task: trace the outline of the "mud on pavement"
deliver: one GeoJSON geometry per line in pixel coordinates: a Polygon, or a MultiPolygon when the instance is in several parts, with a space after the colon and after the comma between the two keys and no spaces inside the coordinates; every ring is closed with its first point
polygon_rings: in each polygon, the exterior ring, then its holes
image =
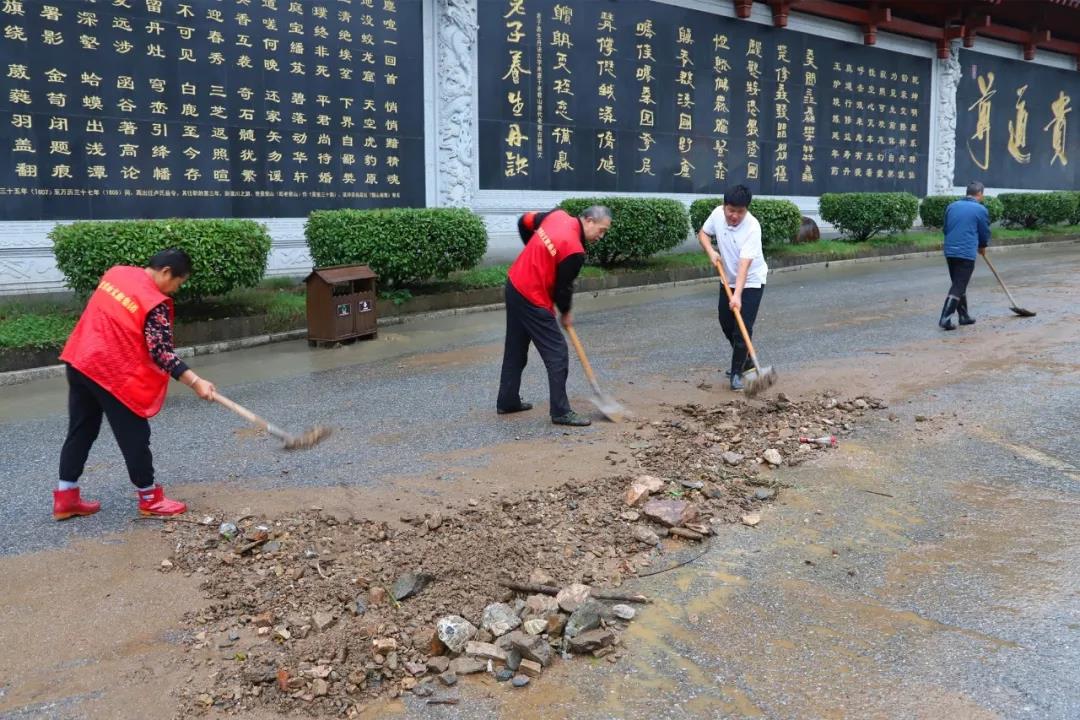
{"type": "Polygon", "coordinates": [[[206,605],[188,614],[183,622],[192,674],[177,694],[181,715],[260,712],[295,712],[317,716],[357,716],[370,701],[410,692],[431,702],[458,703],[458,675],[490,673],[510,687],[542,681],[544,668],[579,653],[618,661],[626,652],[620,637],[635,613],[649,613],[648,606],[597,602],[605,593],[633,597],[634,576],[660,573],[707,551],[708,536],[735,522],[757,524],[756,508],[780,490],[771,468],[800,463],[826,450],[829,444],[799,441],[850,433],[862,414],[885,407],[884,401],[863,397],[848,401],[825,395],[794,403],[782,394],[767,401],[733,400],[716,406],[684,405],[664,408],[661,419],[629,425],[607,457],[614,475],[572,478],[554,487],[519,491],[494,499],[470,499],[460,511],[403,514],[396,522],[376,521],[340,510],[307,509],[265,516],[232,517],[221,512],[165,523],[161,530],[175,551],[161,562],[161,573],[200,580],[206,605]],[[516,581],[522,593],[506,587],[516,581]]]}

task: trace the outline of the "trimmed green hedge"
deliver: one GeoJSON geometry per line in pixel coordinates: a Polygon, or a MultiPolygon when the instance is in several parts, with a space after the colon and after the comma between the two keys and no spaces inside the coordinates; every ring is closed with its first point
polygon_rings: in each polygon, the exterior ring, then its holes
{"type": "MultiPolygon", "coordinates": [[[[948,205],[963,198],[963,196],[927,196],[921,202],[919,211],[922,224],[927,227],[934,228],[942,228],[944,223],[944,216],[948,205]]],[[[1004,210],[1004,206],[1001,200],[996,197],[984,196],[983,203],[988,211],[991,225],[1001,220],[1004,210]]]]}
{"type": "Polygon", "coordinates": [[[169,248],[180,248],[190,255],[193,265],[192,277],[181,289],[179,297],[201,297],[223,294],[237,288],[257,286],[265,273],[271,240],[265,227],[251,220],[227,219],[164,219],[102,222],[80,222],[56,226],[50,233],[57,265],[66,278],[68,287],[85,295],[93,290],[106,270],[117,264],[144,266],[157,251],[169,248]]]}
{"type": "Polygon", "coordinates": [[[919,200],[912,194],[899,192],[885,193],[825,193],[819,199],[819,210],[821,217],[836,228],[841,234],[855,241],[865,241],[879,233],[889,233],[904,232],[912,227],[919,211],[919,200]]]}
{"type": "Polygon", "coordinates": [[[1075,192],[1062,191],[1043,193],[1007,193],[998,196],[1004,205],[1003,220],[1005,224],[1017,227],[1033,228],[1069,222],[1080,213],[1077,207],[1079,194],[1075,192]]]}
{"type": "Polygon", "coordinates": [[[305,236],[316,267],[355,264],[367,265],[378,274],[380,285],[391,287],[445,277],[455,271],[471,269],[478,264],[486,252],[488,239],[486,228],[481,218],[469,210],[461,208],[442,208],[424,209],[402,208],[398,209],[363,210],[349,209],[315,211],[309,215],[305,228],[305,236]]]}
{"type": "Polygon", "coordinates": [[[558,206],[572,215],[578,215],[591,205],[605,205],[611,210],[613,219],[611,228],[602,239],[586,246],[588,262],[602,266],[609,266],[628,261],[643,260],[657,253],[673,249],[688,238],[689,219],[686,207],[674,199],[611,197],[607,198],[575,198],[565,200],[558,206]]]}
{"type": "MultiPolygon", "coordinates": [[[[761,224],[763,245],[770,246],[789,244],[793,241],[799,230],[802,215],[797,205],[790,201],[777,199],[753,199],[749,208],[750,212],[761,224]]],[[[695,233],[699,231],[713,210],[723,204],[723,198],[707,198],[694,201],[690,207],[691,223],[695,233]]]]}
{"type": "Polygon", "coordinates": [[[1074,211],[1068,221],[1068,225],[1080,225],[1080,191],[1073,191],[1071,193],[1074,197],[1076,202],[1074,211]]]}

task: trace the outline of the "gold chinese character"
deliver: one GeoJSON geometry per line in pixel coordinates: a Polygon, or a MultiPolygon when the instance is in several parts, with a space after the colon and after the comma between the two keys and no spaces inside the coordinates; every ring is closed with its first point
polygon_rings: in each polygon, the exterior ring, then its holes
{"type": "Polygon", "coordinates": [[[532,75],[531,71],[524,68],[522,64],[523,51],[516,51],[510,51],[511,62],[508,70],[501,79],[505,80],[509,78],[515,85],[520,83],[522,75],[532,75]]]}
{"type": "Polygon", "coordinates": [[[608,124],[615,124],[616,120],[614,112],[614,107],[609,105],[599,107],[598,116],[599,121],[608,124]]]}
{"type": "Polygon", "coordinates": [[[615,65],[613,60],[606,59],[596,61],[598,69],[598,76],[602,76],[606,75],[612,78],[617,79],[615,72],[615,65]]]}
{"type": "Polygon", "coordinates": [[[679,177],[687,179],[692,179],[692,172],[695,168],[686,157],[680,158],[679,170],[674,175],[675,177],[679,177]]]}
{"type": "Polygon", "coordinates": [[[505,155],[504,177],[515,177],[519,175],[528,175],[528,169],[529,163],[527,158],[515,152],[507,151],[505,155]]]}
{"type": "Polygon", "coordinates": [[[639,169],[635,170],[635,174],[644,174],[652,176],[655,176],[655,174],[652,170],[652,159],[649,157],[642,157],[642,164],[639,169]]]}
{"type": "Polygon", "coordinates": [[[553,19],[559,22],[569,25],[572,23],[573,13],[573,8],[563,5],[556,4],[553,9],[553,19]]]}
{"type": "Polygon", "coordinates": [[[1052,130],[1052,146],[1054,150],[1054,154],[1050,162],[1051,167],[1055,162],[1060,162],[1062,166],[1067,165],[1068,161],[1066,154],[1066,114],[1072,111],[1069,106],[1072,98],[1063,91],[1059,91],[1059,97],[1051,103],[1051,110],[1054,118],[1044,127],[1044,132],[1052,130]]]}
{"type": "Polygon", "coordinates": [[[523,31],[524,23],[520,21],[506,21],[506,26],[509,31],[506,38],[507,41],[513,43],[519,43],[526,34],[523,31]]]}
{"type": "Polygon", "coordinates": [[[525,0],[510,0],[507,14],[502,18],[507,19],[515,15],[526,16],[524,4],[525,0]]]}
{"type": "Polygon", "coordinates": [[[515,117],[521,117],[525,106],[521,91],[514,91],[507,94],[507,99],[511,107],[513,113],[515,117]]]}
{"type": "Polygon", "coordinates": [[[679,26],[678,29],[678,33],[677,42],[680,44],[693,44],[692,32],[691,28],[679,26]]]}
{"type": "Polygon", "coordinates": [[[23,0],[4,0],[3,6],[0,9],[3,13],[24,16],[25,14],[23,4],[23,0]]]}
{"type": "Polygon", "coordinates": [[[529,138],[522,133],[520,124],[516,123],[511,123],[508,128],[507,137],[506,135],[505,141],[508,146],[518,148],[522,146],[523,142],[528,140],[529,138]]]}
{"type": "Polygon", "coordinates": [[[1022,164],[1030,164],[1031,157],[1030,153],[1025,153],[1024,150],[1027,143],[1027,126],[1028,114],[1023,96],[1029,85],[1023,85],[1017,91],[1017,98],[1015,106],[1016,112],[1015,119],[1009,121],[1008,126],[1009,130],[1008,151],[1015,160],[1022,164]]]}
{"type": "Polygon", "coordinates": [[[617,175],[614,157],[612,155],[608,155],[601,158],[599,163],[596,169],[612,175],[617,175]]]}
{"type": "Polygon", "coordinates": [[[639,135],[639,139],[643,146],[637,149],[641,152],[647,152],[656,142],[651,132],[646,132],[639,135]]]}
{"type": "Polygon", "coordinates": [[[989,155],[990,149],[991,109],[991,100],[997,91],[993,89],[994,75],[991,71],[985,76],[979,75],[977,80],[980,91],[980,98],[968,108],[969,112],[978,107],[978,116],[975,133],[968,141],[967,146],[973,162],[980,168],[984,170],[988,169],[990,161],[989,155]],[[983,141],[982,160],[977,157],[971,147],[970,140],[973,139],[983,141]]]}
{"type": "Polygon", "coordinates": [[[570,144],[572,140],[573,132],[572,128],[562,127],[554,127],[552,133],[555,144],[570,144]]]}
{"type": "Polygon", "coordinates": [[[600,54],[605,57],[609,57],[615,53],[614,38],[609,36],[597,38],[598,49],[600,54]]]}
{"type": "Polygon", "coordinates": [[[566,150],[559,150],[555,161],[552,165],[552,172],[559,173],[567,171],[572,171],[573,167],[570,163],[569,155],[566,154],[566,150]]]}
{"type": "Polygon", "coordinates": [[[639,116],[639,125],[643,127],[654,127],[655,119],[654,111],[647,109],[641,109],[639,116]]]}
{"type": "Polygon", "coordinates": [[[21,26],[11,25],[5,26],[4,35],[5,39],[21,41],[22,42],[27,42],[28,40],[24,30],[21,26]]]}
{"type": "Polygon", "coordinates": [[[597,32],[605,32],[603,31],[613,32],[617,31],[614,25],[614,16],[612,12],[606,11],[602,11],[600,14],[600,20],[596,28],[597,32]]]}
{"type": "Polygon", "coordinates": [[[655,33],[652,20],[650,19],[637,23],[635,27],[635,37],[643,37],[649,39],[655,38],[655,33]]]}

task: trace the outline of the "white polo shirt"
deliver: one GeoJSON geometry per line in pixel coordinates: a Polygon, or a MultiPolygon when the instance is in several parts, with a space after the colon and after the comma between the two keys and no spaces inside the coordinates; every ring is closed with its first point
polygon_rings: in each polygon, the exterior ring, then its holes
{"type": "Polygon", "coordinates": [[[750,288],[760,288],[765,284],[768,268],[763,255],[760,224],[751,213],[747,212],[741,223],[735,227],[729,227],[721,205],[713,211],[702,226],[704,232],[715,239],[730,286],[735,287],[739,263],[740,259],[751,259],[745,287],[750,288]]]}

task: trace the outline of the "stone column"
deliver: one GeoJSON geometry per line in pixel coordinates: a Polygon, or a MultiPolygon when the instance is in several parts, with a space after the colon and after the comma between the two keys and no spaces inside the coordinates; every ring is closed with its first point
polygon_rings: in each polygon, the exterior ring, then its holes
{"type": "Polygon", "coordinates": [[[477,0],[435,0],[436,13],[437,53],[436,64],[438,85],[436,89],[437,147],[437,201],[439,206],[471,207],[476,185],[475,146],[476,129],[473,121],[476,117],[474,92],[475,66],[474,48],[477,41],[477,0]]]}
{"type": "Polygon", "coordinates": [[[935,102],[937,103],[937,133],[936,152],[931,159],[932,193],[939,195],[951,195],[955,185],[954,181],[957,114],[957,88],[961,78],[961,66],[959,60],[959,44],[954,40],[950,45],[950,51],[948,59],[939,59],[939,80],[935,102]]]}

